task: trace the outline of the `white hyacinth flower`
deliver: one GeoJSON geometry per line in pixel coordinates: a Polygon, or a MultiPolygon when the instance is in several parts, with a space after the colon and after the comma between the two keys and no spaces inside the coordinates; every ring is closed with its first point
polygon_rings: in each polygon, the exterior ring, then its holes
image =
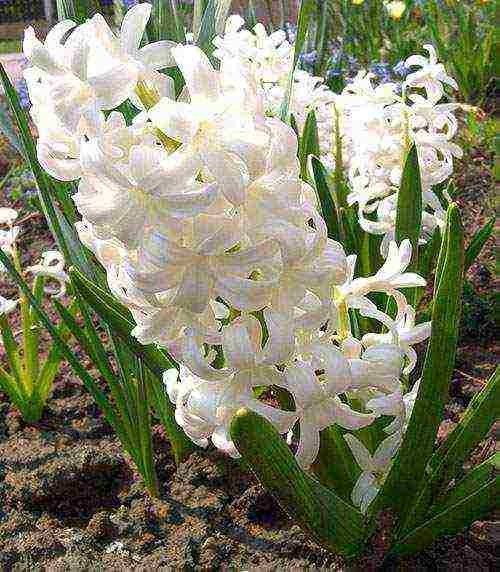
{"type": "Polygon", "coordinates": [[[65,262],[64,257],[60,251],[50,250],[43,253],[41,261],[37,264],[27,268],[26,271],[31,273],[35,276],[41,276],[50,279],[59,283],[59,288],[55,288],[50,286],[45,286],[45,292],[57,298],[58,298],[64,295],[66,291],[66,287],[70,280],[64,269],[65,262]]]}
{"type": "Polygon", "coordinates": [[[353,503],[357,506],[359,506],[362,513],[366,513],[369,505],[375,499],[385,480],[390,469],[391,464],[391,460],[400,444],[400,438],[398,434],[392,435],[383,440],[372,455],[361,441],[353,435],[347,434],[343,436],[348,444],[351,451],[362,472],[355,485],[351,496],[353,503]]]}

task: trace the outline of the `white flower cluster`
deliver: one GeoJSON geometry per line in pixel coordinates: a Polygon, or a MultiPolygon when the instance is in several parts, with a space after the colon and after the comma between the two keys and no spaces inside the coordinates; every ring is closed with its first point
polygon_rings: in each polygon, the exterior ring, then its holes
{"type": "MultiPolygon", "coordinates": [[[[334,423],[350,431],[365,427],[381,415],[394,417],[386,429],[392,454],[396,449],[408,418],[401,375],[414,369],[416,357],[413,345],[429,336],[430,323],[415,325],[414,312],[400,289],[426,285],[421,276],[406,272],[411,256],[411,244],[390,242],[385,263],[373,277],[354,278],[356,256],[346,256],[342,246],[328,238],[326,227],[318,212],[313,188],[300,180],[296,135],[290,127],[266,113],[266,94],[262,87],[269,75],[285,73],[281,61],[271,57],[282,48],[286,59],[292,51],[279,34],[268,38],[260,27],[256,31],[255,66],[244,65],[239,53],[227,50],[217,71],[199,47],[161,42],[139,47],[151,7],[141,3],[127,13],[118,36],[111,32],[100,15],[78,27],[68,21],[56,25],[42,45],[28,29],[24,49],[33,66],[27,74],[35,121],[39,130],[38,153],[40,162],[51,175],[64,180],[80,179],[75,201],[83,220],[77,225],[80,237],[106,268],[110,289],[131,311],[137,324],[133,334],[143,343],[157,343],[167,348],[181,366],[164,374],[168,393],[176,407],[176,420],[193,441],[204,447],[211,440],[219,449],[238,455],[228,432],[233,413],[245,406],[267,418],[280,433],[299,434],[295,458],[306,469],[317,457],[321,431],[334,423]],[[380,324],[386,333],[373,333],[357,339],[351,327],[350,309],[380,324]],[[167,78],[157,71],[174,63],[180,69],[187,87],[176,100],[167,78]],[[396,300],[398,311],[395,319],[379,310],[367,295],[382,291],[396,300]],[[130,126],[115,108],[128,99],[139,113],[130,126]],[[290,410],[267,397],[286,394],[294,399],[290,410]]],[[[356,489],[357,503],[376,485],[368,476],[356,489]]],[[[231,45],[245,49],[248,32],[241,32],[233,28],[231,45]]],[[[224,48],[218,40],[219,57],[224,48]]]]}
{"type": "MultiPolygon", "coordinates": [[[[347,200],[349,204],[358,204],[359,224],[367,232],[385,236],[380,250],[386,255],[389,242],[394,239],[397,198],[405,155],[411,142],[416,144],[422,176],[423,206],[422,233],[421,238],[424,243],[436,228],[444,226],[445,210],[433,188],[448,179],[453,171],[453,157],[461,157],[462,151],[452,140],[457,130],[457,122],[453,113],[459,105],[452,103],[439,103],[444,96],[443,83],[457,89],[457,83],[445,73],[444,65],[438,63],[434,47],[425,45],[429,58],[413,55],[406,60],[405,67],[420,67],[418,71],[409,74],[402,86],[402,93],[398,95],[398,86],[392,82],[374,86],[372,73],[360,72],[341,94],[335,94],[324,85],[322,79],[302,70],[296,70],[290,108],[301,130],[309,112],[314,111],[316,115],[322,163],[331,169],[335,168],[335,150],[337,138],[341,139],[343,167],[346,171],[351,190],[347,200]]],[[[252,69],[263,90],[265,111],[277,117],[285,93],[289,71],[293,60],[293,47],[287,42],[285,31],[276,31],[268,36],[262,25],[257,25],[253,32],[242,29],[244,22],[238,15],[228,18],[224,37],[215,38],[217,49],[213,54],[223,62],[229,58],[236,59],[252,69]]]]}

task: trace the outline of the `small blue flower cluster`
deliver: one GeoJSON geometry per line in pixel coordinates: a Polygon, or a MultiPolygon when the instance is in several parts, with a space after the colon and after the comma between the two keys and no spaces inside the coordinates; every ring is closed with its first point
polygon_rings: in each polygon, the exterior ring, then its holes
{"type": "Polygon", "coordinates": [[[29,110],[31,106],[31,102],[29,97],[28,88],[25,79],[21,77],[21,79],[16,80],[14,87],[19,97],[20,103],[25,110],[29,110]]]}

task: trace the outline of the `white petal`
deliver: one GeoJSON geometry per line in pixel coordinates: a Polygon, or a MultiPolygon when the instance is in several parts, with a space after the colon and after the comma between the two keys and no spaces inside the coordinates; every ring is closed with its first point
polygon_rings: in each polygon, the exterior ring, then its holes
{"type": "Polygon", "coordinates": [[[220,85],[217,73],[212,66],[208,58],[201,49],[195,46],[177,46],[171,50],[172,54],[176,61],[183,75],[187,87],[189,91],[190,98],[193,103],[208,104],[216,102],[220,94],[220,85]]]}
{"type": "Polygon", "coordinates": [[[227,361],[229,366],[239,370],[248,368],[255,364],[255,353],[260,351],[260,333],[261,327],[257,319],[252,316],[241,318],[235,320],[223,330],[223,346],[227,361]],[[255,329],[255,332],[250,331],[255,329]]]}
{"type": "Polygon", "coordinates": [[[198,130],[200,118],[194,113],[191,105],[185,103],[173,101],[167,98],[162,98],[158,103],[147,112],[153,124],[170,137],[176,140],[184,143],[189,142],[198,130]]]}
{"type": "Polygon", "coordinates": [[[320,436],[319,431],[315,423],[307,417],[302,417],[300,420],[300,438],[297,450],[295,456],[297,463],[305,470],[309,468],[316,458],[318,454],[320,446],[320,436]]]}
{"type": "Polygon", "coordinates": [[[229,275],[216,276],[216,283],[215,287],[217,292],[222,298],[230,303],[234,307],[240,310],[247,311],[259,310],[268,305],[269,300],[273,283],[261,280],[252,280],[229,275]]]}
{"type": "Polygon", "coordinates": [[[109,110],[118,106],[131,96],[130,95],[135,87],[137,80],[137,70],[128,64],[124,63],[115,66],[106,72],[92,77],[87,80],[90,85],[95,91],[97,98],[97,103],[100,110],[109,110]]]}
{"type": "Polygon", "coordinates": [[[0,224],[5,224],[10,225],[15,221],[18,216],[18,212],[15,210],[11,208],[7,207],[0,207],[0,224]]]}
{"type": "Polygon", "coordinates": [[[138,53],[138,59],[145,65],[155,70],[160,70],[165,68],[175,66],[175,61],[171,53],[171,49],[176,45],[175,42],[164,40],[148,44],[141,48],[138,53]]]}
{"type": "Polygon", "coordinates": [[[235,206],[241,205],[245,200],[245,192],[250,180],[248,169],[244,161],[234,154],[226,152],[219,148],[215,149],[211,148],[207,145],[202,146],[199,151],[203,161],[212,175],[218,183],[221,191],[228,200],[235,206]]]}
{"type": "Polygon", "coordinates": [[[345,434],[344,437],[355,459],[362,471],[372,471],[373,468],[372,457],[369,451],[366,447],[358,438],[351,434],[345,434]]]}
{"type": "Polygon", "coordinates": [[[328,400],[328,405],[330,409],[332,417],[335,423],[347,429],[353,430],[365,427],[373,422],[376,416],[357,412],[352,409],[347,405],[343,403],[337,398],[328,400]]]}
{"type": "Polygon", "coordinates": [[[146,3],[141,3],[128,10],[125,15],[122,22],[120,34],[120,42],[122,50],[126,53],[135,56],[137,52],[152,10],[151,4],[146,3]]]}
{"type": "Polygon", "coordinates": [[[184,273],[173,303],[195,313],[200,313],[204,311],[212,295],[213,282],[213,278],[211,274],[208,270],[205,265],[199,264],[193,264],[184,273]]]}

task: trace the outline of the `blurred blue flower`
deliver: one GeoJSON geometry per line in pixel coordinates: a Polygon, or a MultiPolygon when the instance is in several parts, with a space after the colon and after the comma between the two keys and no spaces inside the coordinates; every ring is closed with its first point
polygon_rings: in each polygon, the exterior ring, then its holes
{"type": "Polygon", "coordinates": [[[14,87],[18,94],[21,106],[27,111],[32,105],[29,97],[27,84],[24,78],[16,80],[14,87]]]}
{"type": "Polygon", "coordinates": [[[314,50],[313,51],[306,53],[301,54],[299,59],[302,64],[306,66],[314,66],[315,63],[317,59],[317,52],[318,51],[314,50]]]}
{"type": "Polygon", "coordinates": [[[402,60],[396,64],[393,68],[394,73],[395,73],[402,78],[406,77],[410,71],[410,69],[409,68],[405,66],[405,62],[402,60]]]}

